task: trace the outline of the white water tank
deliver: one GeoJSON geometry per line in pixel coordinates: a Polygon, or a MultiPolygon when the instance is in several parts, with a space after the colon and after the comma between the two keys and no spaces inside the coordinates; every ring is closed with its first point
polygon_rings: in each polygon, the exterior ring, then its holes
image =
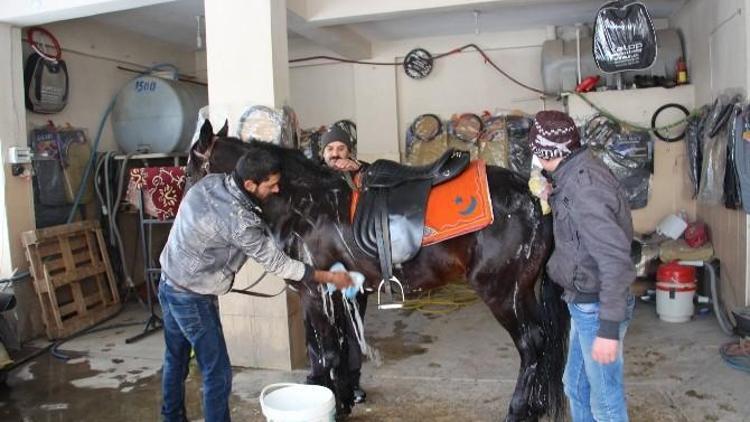
{"type": "Polygon", "coordinates": [[[125,153],[147,152],[156,153],[166,153],[186,151],[189,147],[199,109],[208,103],[206,86],[193,83],[171,80],[153,76],[142,76],[131,81],[120,91],[112,111],[112,126],[116,142],[125,153]]]}

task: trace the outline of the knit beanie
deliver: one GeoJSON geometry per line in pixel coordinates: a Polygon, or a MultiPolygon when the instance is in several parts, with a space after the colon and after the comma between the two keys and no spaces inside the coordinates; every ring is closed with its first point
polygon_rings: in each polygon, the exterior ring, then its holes
{"type": "Polygon", "coordinates": [[[336,141],[344,143],[348,147],[350,152],[353,150],[352,142],[351,142],[349,134],[342,129],[336,126],[332,126],[321,136],[320,141],[320,147],[322,151],[328,144],[336,141]]]}
{"type": "Polygon", "coordinates": [[[535,115],[534,123],[529,132],[529,139],[533,153],[541,159],[547,160],[560,157],[564,157],[581,147],[579,132],[573,120],[565,113],[558,111],[541,111],[535,115]]]}

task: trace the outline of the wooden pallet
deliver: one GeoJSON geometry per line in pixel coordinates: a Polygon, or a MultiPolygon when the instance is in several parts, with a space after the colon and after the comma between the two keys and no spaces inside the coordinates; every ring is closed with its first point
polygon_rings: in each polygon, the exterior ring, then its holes
{"type": "Polygon", "coordinates": [[[120,299],[101,229],[97,221],[83,221],[70,224],[23,232],[22,237],[34,282],[34,287],[40,301],[48,338],[52,339],[63,338],[94,325],[119,311],[120,307],[120,299]]]}

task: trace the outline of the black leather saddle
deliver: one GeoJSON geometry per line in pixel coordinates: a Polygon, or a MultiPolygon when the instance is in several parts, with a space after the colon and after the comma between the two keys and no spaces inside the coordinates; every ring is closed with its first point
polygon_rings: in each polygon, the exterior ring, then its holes
{"type": "MultiPolygon", "coordinates": [[[[424,230],[425,210],[430,190],[434,186],[454,178],[465,170],[470,161],[470,153],[452,149],[447,151],[437,160],[431,164],[417,167],[406,166],[389,160],[377,160],[365,171],[362,181],[362,189],[355,213],[353,228],[355,241],[359,248],[371,257],[379,259],[383,280],[390,280],[392,276],[392,266],[409,260],[417,254],[421,246],[424,230]]],[[[389,292],[388,283],[385,292],[389,292]]]]}

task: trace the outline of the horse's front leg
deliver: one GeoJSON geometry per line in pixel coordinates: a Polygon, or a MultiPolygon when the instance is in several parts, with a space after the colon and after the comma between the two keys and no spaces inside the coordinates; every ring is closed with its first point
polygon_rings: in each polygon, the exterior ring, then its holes
{"type": "Polygon", "coordinates": [[[543,333],[537,317],[535,306],[535,298],[533,290],[507,286],[503,289],[493,288],[493,284],[488,279],[474,284],[479,294],[488,306],[495,317],[511,336],[518,351],[521,362],[515,388],[510,402],[505,422],[536,422],[539,416],[545,412],[540,403],[545,392],[543,387],[539,385],[538,371],[540,364],[540,355],[543,351],[543,333]]]}
{"type": "Polygon", "coordinates": [[[353,389],[354,385],[353,375],[349,369],[348,358],[348,348],[346,332],[346,310],[342,303],[341,294],[337,292],[332,295],[322,294],[317,287],[301,290],[301,296],[304,313],[307,344],[312,367],[312,376],[308,381],[328,388],[335,394],[337,407],[337,417],[341,418],[349,414],[354,403],[353,389]]]}

